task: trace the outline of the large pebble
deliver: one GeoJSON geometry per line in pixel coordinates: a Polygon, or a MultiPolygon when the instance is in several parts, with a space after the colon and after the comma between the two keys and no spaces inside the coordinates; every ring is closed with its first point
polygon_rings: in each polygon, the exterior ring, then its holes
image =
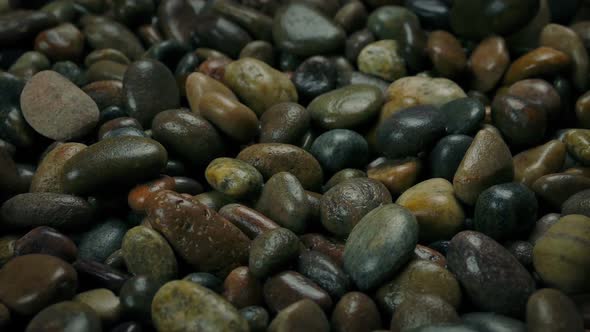
{"type": "Polygon", "coordinates": [[[372,331],[381,327],[381,320],[379,312],[375,304],[372,299],[363,293],[359,292],[350,292],[343,296],[336,305],[332,314],[331,320],[332,328],[335,332],[351,332],[372,331]]]}
{"type": "Polygon", "coordinates": [[[299,240],[295,234],[286,228],[278,228],[259,235],[252,243],[250,250],[249,261],[249,268],[252,274],[258,278],[262,279],[273,273],[279,272],[283,268],[287,266],[297,255],[299,251],[299,240]]]}
{"type": "Polygon", "coordinates": [[[51,59],[55,61],[66,60],[77,60],[81,56],[84,49],[84,37],[77,27],[70,23],[63,23],[53,28],[43,31],[36,36],[35,43],[35,49],[40,52],[46,55],[51,59]]]}
{"type": "Polygon", "coordinates": [[[215,93],[208,93],[201,98],[199,109],[199,113],[205,118],[210,121],[225,134],[238,142],[247,143],[251,141],[258,133],[258,119],[255,113],[246,106],[236,101],[221,94],[215,93]]]}
{"type": "Polygon", "coordinates": [[[100,318],[91,307],[83,303],[72,301],[63,301],[49,306],[37,314],[29,323],[25,331],[30,332],[48,331],[52,329],[59,331],[74,331],[97,332],[101,332],[102,328],[100,318]]]}
{"type": "Polygon", "coordinates": [[[221,82],[202,73],[198,72],[193,72],[187,77],[185,86],[187,98],[192,112],[198,114],[200,110],[200,102],[205,95],[212,92],[218,93],[229,99],[237,101],[237,98],[233,92],[221,82]]]}
{"type": "Polygon", "coordinates": [[[32,180],[30,190],[32,192],[47,192],[64,193],[63,184],[60,179],[60,175],[67,161],[75,155],[86,148],[86,145],[79,143],[64,143],[49,152],[38,165],[32,180]]]}
{"type": "Polygon", "coordinates": [[[298,145],[306,131],[310,128],[310,114],[304,107],[296,103],[290,102],[286,102],[277,104],[269,108],[260,118],[260,134],[259,143],[281,143],[298,145]]]}
{"type": "Polygon", "coordinates": [[[112,185],[132,184],[142,179],[157,175],[164,167],[167,161],[167,153],[164,147],[156,141],[147,138],[127,136],[105,139],[88,147],[67,161],[64,167],[62,176],[63,186],[66,192],[81,194],[100,191],[112,185]]]}
{"type": "Polygon", "coordinates": [[[268,332],[300,332],[309,331],[326,332],[330,331],[330,324],[325,314],[319,306],[311,300],[305,299],[294,303],[280,311],[271,323],[268,329],[268,332]]]}
{"type": "Polygon", "coordinates": [[[103,262],[112,254],[117,250],[121,248],[122,241],[125,234],[129,227],[124,221],[117,219],[108,219],[101,223],[95,225],[87,231],[82,234],[78,243],[79,249],[79,257],[83,259],[94,260],[92,261],[103,262]]]}
{"type": "Polygon", "coordinates": [[[443,178],[447,180],[452,181],[456,171],[470,146],[473,141],[472,137],[464,135],[449,135],[438,141],[430,153],[429,158],[429,165],[432,176],[436,178],[443,178]]]}
{"type": "Polygon", "coordinates": [[[521,80],[534,77],[559,73],[568,68],[571,62],[571,58],[565,53],[549,47],[540,47],[525,54],[513,62],[512,63],[506,72],[503,80],[504,84],[512,84],[521,80]]]}
{"type": "Polygon", "coordinates": [[[363,217],[351,233],[346,242],[344,254],[344,268],[358,287],[362,290],[372,289],[394,275],[411,256],[418,239],[418,222],[408,209],[395,204],[387,204],[375,209],[363,217]]]}
{"type": "Polygon", "coordinates": [[[308,299],[314,302],[318,305],[325,311],[331,310],[333,303],[328,293],[312,281],[299,273],[292,271],[284,271],[268,279],[264,285],[264,294],[266,303],[273,312],[279,312],[294,303],[304,299],[308,299]]]}
{"type": "Polygon", "coordinates": [[[472,85],[475,90],[483,92],[487,92],[493,89],[497,84],[510,64],[510,55],[505,41],[502,37],[496,36],[491,36],[481,41],[472,53],[469,61],[469,65],[474,77],[472,85]]]}
{"type": "Polygon", "coordinates": [[[407,299],[399,305],[394,314],[391,321],[391,331],[398,332],[405,331],[424,326],[440,324],[455,324],[461,321],[454,307],[440,297],[429,295],[419,295],[407,299]]]}
{"type": "Polygon", "coordinates": [[[152,229],[144,226],[137,226],[127,231],[123,239],[121,247],[126,266],[128,270],[136,275],[144,275],[159,281],[164,282],[175,278],[177,273],[177,262],[171,247],[161,235],[152,229]]]}
{"type": "Polygon", "coordinates": [[[248,163],[237,159],[227,158],[217,158],[210,163],[205,171],[205,175],[208,182],[214,189],[224,194],[237,199],[250,197],[256,194],[261,190],[263,183],[263,178],[259,171],[248,163]]]}
{"type": "Polygon", "coordinates": [[[532,184],[531,188],[543,202],[548,203],[547,205],[555,209],[559,209],[566,200],[573,195],[583,190],[590,189],[590,178],[578,174],[558,173],[554,173],[543,176],[539,178],[532,184]]]}
{"type": "Polygon", "coordinates": [[[527,304],[526,319],[529,331],[565,331],[580,332],[584,331],[584,319],[580,314],[576,305],[568,296],[556,289],[546,288],[535,292],[529,299],[527,304]]]}
{"type": "Polygon", "coordinates": [[[24,87],[20,101],[23,114],[27,122],[39,133],[54,140],[67,140],[80,137],[90,132],[98,122],[99,112],[97,105],[90,97],[70,81],[54,71],[43,71],[36,74],[24,87]]]}
{"type": "Polygon", "coordinates": [[[323,289],[331,295],[335,299],[342,297],[351,287],[351,283],[349,278],[347,275],[333,259],[326,255],[317,251],[303,251],[299,256],[297,270],[302,274],[319,285],[323,289]]]}
{"type": "Polygon", "coordinates": [[[351,130],[343,129],[335,129],[324,133],[315,139],[311,147],[310,152],[320,163],[325,171],[329,173],[333,173],[341,170],[345,168],[361,168],[366,165],[368,159],[369,151],[368,143],[361,135],[351,130]]]}
{"type": "Polygon", "coordinates": [[[158,290],[153,300],[152,307],[152,318],[155,327],[159,332],[172,331],[182,332],[197,331],[240,332],[245,332],[249,330],[247,322],[231,304],[218,295],[204,287],[188,281],[175,280],[168,283],[158,290]]]}
{"type": "Polygon", "coordinates": [[[524,315],[527,299],[535,290],[535,282],[527,270],[503,247],[492,239],[483,234],[472,231],[465,231],[456,235],[451,241],[447,254],[449,268],[456,276],[470,299],[477,308],[488,311],[515,316],[524,315]]]}
{"type": "Polygon", "coordinates": [[[428,39],[426,49],[437,73],[443,77],[454,78],[462,74],[467,65],[467,60],[465,52],[461,44],[457,38],[449,32],[442,30],[437,30],[430,33],[428,39]]]}
{"type": "Polygon", "coordinates": [[[492,111],[491,115],[493,124],[497,127],[510,145],[518,147],[525,147],[532,146],[541,142],[545,135],[548,124],[547,113],[543,108],[528,102],[522,98],[510,95],[497,95],[492,104],[492,111]]]}
{"type": "Polygon", "coordinates": [[[545,175],[557,172],[561,169],[566,157],[566,146],[560,140],[552,140],[544,144],[522,152],[514,156],[514,180],[522,183],[530,187],[536,180],[545,175]]]}
{"type": "Polygon", "coordinates": [[[508,147],[498,132],[493,129],[483,129],[478,132],[466,153],[453,178],[453,184],[457,196],[465,203],[473,205],[481,192],[491,186],[497,184],[512,181],[514,174],[512,156],[508,147]]]}
{"type": "MultiPolygon", "coordinates": [[[[466,97],[465,92],[453,81],[443,78],[433,78],[417,76],[408,76],[395,81],[388,88],[386,94],[386,99],[387,103],[397,103],[401,100],[408,98],[414,99],[414,105],[432,105],[438,107],[453,100],[466,97]]],[[[385,108],[388,108],[386,103],[385,108]]]]}
{"type": "Polygon", "coordinates": [[[59,258],[52,256],[40,254],[31,254],[13,258],[0,269],[0,300],[14,312],[23,315],[32,315],[51,304],[60,301],[70,299],[75,293],[78,282],[78,275],[72,266],[59,258]]]}

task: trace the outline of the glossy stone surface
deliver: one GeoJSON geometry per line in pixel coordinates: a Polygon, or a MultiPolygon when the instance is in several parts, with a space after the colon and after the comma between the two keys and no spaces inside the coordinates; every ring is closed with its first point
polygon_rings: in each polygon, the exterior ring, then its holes
{"type": "Polygon", "coordinates": [[[85,304],[73,301],[63,301],[47,307],[36,315],[27,325],[26,332],[47,331],[48,327],[63,331],[76,330],[92,332],[98,332],[102,331],[101,322],[99,317],[92,308],[85,304]]]}
{"type": "Polygon", "coordinates": [[[250,248],[249,263],[249,270],[255,276],[261,279],[279,271],[286,266],[297,257],[299,250],[299,240],[295,234],[286,228],[279,228],[262,234],[254,239],[250,248]]]}

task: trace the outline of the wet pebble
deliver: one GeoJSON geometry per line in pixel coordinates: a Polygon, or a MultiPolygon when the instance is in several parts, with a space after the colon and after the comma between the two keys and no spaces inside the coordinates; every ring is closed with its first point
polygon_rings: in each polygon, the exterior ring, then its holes
{"type": "Polygon", "coordinates": [[[224,194],[237,199],[246,197],[250,197],[256,194],[261,190],[263,183],[263,178],[256,168],[245,162],[237,159],[227,158],[217,158],[210,163],[205,171],[205,175],[208,182],[214,189],[224,194]]]}
{"type": "Polygon", "coordinates": [[[231,271],[226,278],[223,284],[224,290],[222,294],[225,299],[238,309],[254,305],[259,305],[263,303],[262,285],[259,279],[256,278],[250,271],[248,267],[242,266],[231,271]]]}
{"type": "Polygon", "coordinates": [[[320,163],[325,171],[329,173],[333,173],[341,170],[345,168],[360,168],[366,165],[369,153],[368,145],[365,139],[360,135],[352,130],[342,129],[334,129],[323,134],[314,140],[310,152],[320,163]]]}
{"type": "Polygon", "coordinates": [[[279,312],[270,325],[268,329],[269,332],[298,331],[311,331],[326,332],[330,331],[330,327],[329,322],[321,307],[312,301],[307,299],[303,299],[290,305],[279,312]]]}
{"type": "Polygon", "coordinates": [[[111,291],[107,289],[95,289],[77,294],[74,298],[73,301],[85,304],[91,307],[101,320],[107,324],[115,322],[120,318],[121,312],[121,303],[119,298],[111,291]]]}
{"type": "Polygon", "coordinates": [[[313,301],[317,305],[324,311],[330,311],[333,304],[329,294],[312,281],[299,273],[292,271],[284,271],[268,279],[264,285],[264,295],[266,303],[271,310],[275,312],[280,312],[295,303],[305,299],[313,301]]]}
{"type": "Polygon", "coordinates": [[[89,306],[83,303],[72,301],[65,301],[49,306],[35,316],[29,323],[26,328],[26,332],[46,331],[49,327],[64,331],[73,330],[78,330],[90,332],[98,332],[102,331],[101,322],[99,317],[95,311],[89,306]]]}
{"type": "Polygon", "coordinates": [[[33,229],[19,239],[14,242],[14,256],[21,256],[29,254],[44,254],[58,257],[68,262],[74,261],[78,255],[78,249],[73,241],[53,228],[45,226],[41,226],[33,229]]]}
{"type": "Polygon", "coordinates": [[[250,248],[249,263],[249,269],[253,275],[261,279],[275,273],[288,266],[297,256],[299,252],[299,240],[295,234],[286,228],[278,228],[264,233],[255,238],[250,248]]]}

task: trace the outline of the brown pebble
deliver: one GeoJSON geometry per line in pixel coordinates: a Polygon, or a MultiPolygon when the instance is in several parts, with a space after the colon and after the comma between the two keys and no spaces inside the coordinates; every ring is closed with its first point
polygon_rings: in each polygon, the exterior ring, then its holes
{"type": "Polygon", "coordinates": [[[223,285],[224,289],[222,295],[232,304],[239,309],[249,306],[256,305],[261,305],[263,302],[262,284],[250,272],[247,266],[241,266],[232,270],[226,278],[223,285]]]}
{"type": "Polygon", "coordinates": [[[309,299],[316,303],[325,311],[329,311],[333,304],[329,295],[322,289],[313,282],[299,273],[292,271],[285,271],[268,279],[264,285],[264,294],[265,300],[269,308],[274,312],[279,312],[290,305],[298,301],[305,299],[309,299]]]}

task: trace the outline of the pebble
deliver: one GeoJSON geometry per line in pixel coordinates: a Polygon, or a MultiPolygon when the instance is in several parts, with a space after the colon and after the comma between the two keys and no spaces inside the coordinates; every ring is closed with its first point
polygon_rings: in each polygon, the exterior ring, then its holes
{"type": "Polygon", "coordinates": [[[562,217],[545,232],[537,241],[533,250],[533,261],[535,270],[546,285],[556,288],[566,293],[578,293],[587,292],[589,287],[587,282],[590,269],[590,261],[585,253],[590,242],[590,218],[580,215],[570,215],[562,217]]]}
{"type": "Polygon", "coordinates": [[[98,49],[91,52],[84,58],[84,66],[89,67],[94,63],[103,60],[107,60],[117,62],[125,65],[129,65],[131,61],[123,53],[118,50],[109,48],[105,48],[101,49],[98,49]]]}
{"type": "Polygon", "coordinates": [[[84,47],[84,37],[77,27],[70,23],[62,23],[62,24],[47,30],[40,32],[35,39],[35,49],[44,54],[54,61],[69,60],[76,60],[81,57],[84,47]]]}
{"type": "Polygon", "coordinates": [[[98,121],[99,111],[94,101],[81,90],[67,79],[54,71],[43,71],[36,74],[25,86],[20,98],[21,108],[26,121],[39,133],[54,140],[66,140],[79,137],[89,133],[98,121]]]}
{"type": "Polygon", "coordinates": [[[274,46],[270,43],[266,41],[262,40],[255,40],[250,42],[244,46],[240,53],[239,58],[245,58],[250,57],[264,62],[271,66],[275,66],[274,52],[275,52],[274,46]]]}
{"type": "Polygon", "coordinates": [[[263,303],[262,283],[250,272],[249,267],[243,266],[242,267],[238,267],[230,272],[223,283],[224,290],[222,294],[225,299],[238,309],[254,305],[259,305],[263,303]]]}
{"type": "Polygon", "coordinates": [[[427,42],[426,50],[433,64],[435,70],[443,77],[454,78],[462,74],[465,70],[467,66],[467,57],[459,40],[449,32],[442,30],[437,30],[430,33],[427,42]]]}
{"type": "Polygon", "coordinates": [[[178,194],[171,191],[163,190],[151,196],[148,203],[147,215],[150,219],[152,227],[163,234],[178,255],[200,272],[209,272],[220,276],[224,276],[237,266],[244,265],[248,258],[248,248],[250,241],[238,228],[214,211],[195,200],[189,200],[178,194]]]}
{"type": "Polygon", "coordinates": [[[134,60],[139,58],[145,51],[137,37],[128,29],[123,25],[117,22],[107,19],[101,21],[97,21],[84,25],[83,33],[89,46],[95,50],[108,48],[117,50],[123,53],[128,58],[134,60]]]}
{"type": "Polygon", "coordinates": [[[223,80],[240,98],[243,102],[259,116],[272,106],[284,102],[297,102],[298,96],[296,88],[286,75],[280,72],[261,61],[251,58],[243,58],[229,64],[226,68],[223,80]]]}
{"type": "Polygon", "coordinates": [[[127,231],[122,241],[121,248],[126,267],[132,273],[136,275],[145,275],[158,281],[163,282],[174,279],[177,274],[177,262],[172,249],[164,237],[154,230],[144,226],[137,226],[127,231]]]}
{"type": "Polygon", "coordinates": [[[94,208],[84,199],[73,195],[53,193],[26,193],[17,195],[5,202],[0,209],[0,214],[2,217],[0,224],[4,229],[25,229],[40,226],[47,226],[62,230],[70,230],[79,229],[92,223],[94,214],[94,208]]]}
{"type": "Polygon", "coordinates": [[[293,102],[283,102],[275,105],[269,108],[260,118],[260,132],[259,143],[280,143],[297,145],[309,128],[311,119],[309,112],[302,106],[293,102]]]}
{"type": "Polygon", "coordinates": [[[575,129],[567,132],[565,136],[565,143],[567,147],[568,152],[577,160],[584,166],[590,166],[590,130],[586,129],[575,129]]]}
{"type": "Polygon", "coordinates": [[[449,134],[460,134],[469,135],[473,134],[478,130],[484,119],[485,115],[485,106],[478,100],[474,98],[468,97],[451,101],[441,106],[440,111],[446,116],[446,132],[449,134]]]}
{"type": "Polygon", "coordinates": [[[47,331],[50,329],[55,329],[59,331],[75,331],[98,332],[102,331],[101,320],[95,311],[89,306],[83,303],[72,301],[63,301],[49,306],[34,316],[27,326],[25,332],[47,331]]]}
{"type": "Polygon", "coordinates": [[[421,160],[417,158],[389,159],[383,158],[379,158],[368,165],[367,176],[371,179],[377,180],[385,185],[393,196],[397,196],[401,194],[416,183],[423,167],[421,160]]]}
{"type": "Polygon", "coordinates": [[[237,102],[238,100],[234,93],[229,88],[219,81],[199,72],[193,72],[186,78],[185,92],[192,112],[198,114],[199,114],[201,101],[204,96],[209,93],[217,93],[222,95],[237,102]]]}
{"type": "Polygon", "coordinates": [[[575,110],[577,119],[581,126],[586,129],[590,129],[590,93],[586,93],[579,97],[577,101],[575,110]]]}
{"type": "Polygon", "coordinates": [[[208,93],[202,97],[199,106],[199,113],[217,127],[222,132],[231,138],[239,142],[246,143],[251,141],[258,134],[258,119],[255,113],[246,106],[222,95],[217,93],[208,93]]]}
{"type": "Polygon", "coordinates": [[[248,306],[240,310],[240,313],[242,316],[248,323],[251,332],[265,332],[269,323],[270,318],[268,312],[263,307],[257,306],[248,306]]]}
{"type": "Polygon", "coordinates": [[[237,227],[247,236],[252,240],[256,238],[260,235],[280,227],[279,225],[267,217],[253,209],[240,204],[228,204],[219,209],[219,214],[237,227]]]}
{"type": "Polygon", "coordinates": [[[236,199],[251,197],[260,191],[263,185],[263,178],[259,171],[248,163],[237,159],[227,158],[216,158],[207,167],[205,171],[205,176],[209,184],[216,190],[226,195],[236,199]]]}
{"type": "Polygon", "coordinates": [[[111,80],[121,82],[124,80],[124,76],[128,66],[121,64],[117,62],[106,60],[102,60],[94,63],[89,67],[86,73],[86,77],[89,83],[106,80],[111,80]]]}
{"type": "Polygon", "coordinates": [[[94,310],[94,311],[103,322],[107,323],[113,323],[117,321],[121,314],[121,303],[119,298],[112,291],[102,288],[104,289],[95,289],[80,293],[74,297],[73,301],[82,303],[87,305],[94,310]]]}
{"type": "Polygon", "coordinates": [[[127,280],[122,286],[119,293],[120,306],[123,313],[126,317],[146,321],[150,320],[152,301],[156,293],[162,285],[162,282],[145,275],[138,275],[127,280]]]}
{"type": "Polygon", "coordinates": [[[399,49],[400,47],[395,40],[380,40],[366,45],[359,53],[357,62],[359,70],[364,73],[379,77],[388,81],[393,81],[402,77],[406,76],[407,73],[404,59],[400,54],[399,49]]]}
{"type": "Polygon", "coordinates": [[[406,191],[397,199],[396,203],[410,210],[416,217],[420,230],[419,235],[420,241],[427,242],[449,239],[459,231],[461,230],[465,217],[463,209],[461,205],[454,195],[454,190],[452,185],[449,181],[444,179],[435,178],[421,182],[410,188],[406,191]]]}
{"type": "Polygon", "coordinates": [[[115,269],[105,264],[93,261],[81,259],[78,259],[72,264],[79,276],[79,280],[84,282],[84,283],[93,287],[106,288],[111,290],[114,292],[118,292],[122,286],[131,276],[128,274],[115,269]]]}
{"type": "Polygon", "coordinates": [[[561,109],[562,105],[561,97],[556,88],[545,80],[539,79],[527,79],[516,82],[508,88],[507,93],[524,99],[528,103],[545,110],[548,120],[548,127],[552,126],[551,121],[559,120],[562,112],[561,109]]]}
{"type": "Polygon", "coordinates": [[[404,331],[423,326],[442,324],[454,324],[462,322],[453,306],[439,297],[428,295],[419,295],[412,298],[408,298],[399,305],[394,314],[391,321],[391,331],[404,331]]]}
{"type": "Polygon", "coordinates": [[[353,1],[349,3],[344,5],[338,10],[334,16],[334,22],[342,27],[348,33],[356,31],[363,28],[366,23],[368,14],[364,4],[361,2],[353,1]]]}
{"type": "Polygon", "coordinates": [[[30,192],[47,192],[64,193],[61,180],[59,182],[59,176],[63,169],[66,162],[79,152],[86,148],[86,145],[78,143],[64,143],[51,151],[43,158],[36,170],[31,183],[30,192]]]}
{"type": "Polygon", "coordinates": [[[460,200],[469,205],[475,204],[477,198],[482,191],[493,185],[512,181],[514,176],[513,163],[511,152],[497,131],[493,129],[483,129],[478,132],[469,148],[466,152],[453,178],[453,185],[457,196],[460,200]]]}
{"type": "Polygon", "coordinates": [[[52,14],[41,11],[25,10],[14,10],[0,15],[0,41],[4,45],[18,44],[26,40],[32,39],[36,34],[44,29],[48,28],[57,24],[57,19],[52,14]]]}
{"type": "Polygon", "coordinates": [[[492,239],[481,233],[470,231],[462,231],[451,240],[447,254],[449,270],[454,273],[465,290],[466,295],[478,309],[513,316],[520,316],[524,314],[527,299],[535,290],[535,282],[527,270],[503,247],[492,239]]]}
{"type": "Polygon", "coordinates": [[[527,329],[524,323],[516,319],[505,316],[492,313],[473,312],[473,313],[464,314],[461,318],[465,324],[476,329],[486,331],[502,331],[525,332],[527,329]]]}
{"type": "Polygon", "coordinates": [[[583,215],[590,218],[590,207],[588,204],[590,196],[590,190],[583,190],[573,195],[569,198],[562,204],[561,211],[563,215],[569,215],[574,214],[583,215]]]}
{"type": "Polygon", "coordinates": [[[14,256],[21,256],[31,254],[44,254],[58,257],[68,262],[74,261],[78,255],[78,249],[73,241],[53,228],[45,226],[40,226],[33,229],[23,236],[14,242],[14,256]]]}
{"type": "Polygon", "coordinates": [[[330,331],[330,324],[322,308],[312,301],[308,299],[304,299],[290,305],[279,312],[270,325],[268,329],[269,332],[298,332],[309,331],[326,332],[330,331]]]}
{"type": "Polygon", "coordinates": [[[531,187],[534,182],[541,177],[549,174],[558,172],[563,166],[566,156],[566,146],[560,140],[552,140],[544,144],[519,153],[513,158],[514,164],[514,180],[531,187]]]}
{"type": "Polygon", "coordinates": [[[499,95],[493,100],[491,115],[493,124],[502,134],[510,145],[518,147],[526,147],[533,146],[541,142],[546,132],[548,119],[544,109],[532,104],[521,98],[509,95],[499,95]]]}
{"type": "Polygon", "coordinates": [[[0,299],[13,313],[29,316],[35,314],[49,305],[60,301],[69,299],[74,296],[78,282],[78,275],[72,266],[59,258],[43,254],[30,254],[13,258],[0,269],[0,299]]]}
{"type": "Polygon", "coordinates": [[[323,310],[327,312],[331,310],[333,303],[328,293],[322,289],[312,281],[299,273],[292,271],[284,271],[268,279],[264,285],[264,295],[267,306],[274,312],[280,312],[296,302],[306,299],[311,300],[323,310]]]}
{"type": "Polygon", "coordinates": [[[335,129],[324,133],[315,139],[311,147],[310,153],[317,159],[324,170],[330,173],[334,173],[348,167],[353,168],[360,168],[366,165],[368,159],[369,151],[368,145],[365,139],[360,135],[353,131],[345,129],[335,129]]]}
{"type": "Polygon", "coordinates": [[[63,188],[66,192],[80,194],[99,191],[106,186],[113,185],[132,184],[138,181],[158,174],[160,170],[164,168],[167,160],[167,153],[164,147],[156,141],[148,138],[127,136],[127,137],[110,138],[91,145],[68,160],[64,166],[62,173],[63,188]]]}
{"type": "MultiPolygon", "coordinates": [[[[124,105],[122,92],[123,88],[122,82],[118,80],[100,80],[88,84],[82,87],[83,91],[94,100],[101,112],[99,123],[104,123],[104,113],[109,106],[121,108],[124,105]]],[[[127,116],[126,110],[120,112],[124,112],[124,116],[127,116]]]]}
{"type": "Polygon", "coordinates": [[[348,180],[356,178],[365,178],[368,176],[365,172],[358,169],[348,168],[341,170],[337,172],[327,181],[323,187],[323,193],[327,192],[328,190],[337,185],[348,180]]]}
{"type": "Polygon", "coordinates": [[[557,74],[563,71],[569,67],[571,63],[571,58],[565,53],[552,48],[543,46],[535,49],[525,54],[513,62],[512,63],[505,74],[503,82],[505,84],[512,84],[518,81],[529,78],[545,75],[557,74]]]}
{"type": "Polygon", "coordinates": [[[43,54],[39,52],[35,51],[30,51],[23,54],[8,68],[8,72],[14,75],[24,79],[28,80],[37,73],[41,71],[46,70],[50,68],[50,60],[43,54]]]}
{"type": "Polygon", "coordinates": [[[538,331],[584,331],[584,319],[579,313],[575,303],[566,295],[558,290],[549,288],[545,288],[537,291],[528,299],[526,314],[526,318],[528,329],[538,331]]]}
{"type": "Polygon", "coordinates": [[[456,99],[467,97],[464,91],[453,81],[443,78],[433,78],[417,76],[404,77],[394,82],[389,86],[385,95],[386,103],[383,110],[386,110],[391,104],[400,104],[402,100],[407,99],[413,100],[413,104],[408,106],[423,105],[430,105],[438,107],[456,99]]]}
{"type": "Polygon", "coordinates": [[[387,204],[373,210],[363,217],[352,231],[346,242],[344,253],[344,268],[356,285],[362,290],[366,290],[374,288],[387,279],[392,277],[411,256],[418,239],[418,222],[408,209],[395,204],[387,204]]]}
{"type": "Polygon", "coordinates": [[[252,242],[249,255],[249,270],[257,278],[262,279],[278,272],[289,265],[297,256],[299,252],[299,239],[293,232],[285,228],[278,228],[266,232],[256,237],[252,242]]]}
{"type": "Polygon", "coordinates": [[[298,272],[310,279],[327,292],[332,298],[337,299],[341,298],[351,287],[351,283],[349,278],[346,274],[334,260],[328,256],[318,251],[302,251],[299,256],[297,268],[298,272]]]}
{"type": "Polygon", "coordinates": [[[540,177],[533,183],[531,188],[543,202],[548,203],[549,206],[558,210],[566,200],[573,195],[579,192],[590,188],[590,179],[581,175],[562,173],[555,173],[540,177]]]}
{"type": "Polygon", "coordinates": [[[561,215],[557,213],[549,213],[538,219],[530,235],[529,236],[528,241],[534,246],[538,240],[545,234],[550,227],[556,223],[561,217],[561,215]]]}
{"type": "Polygon", "coordinates": [[[330,91],[336,88],[337,78],[337,70],[335,62],[323,56],[313,56],[302,62],[293,73],[292,80],[296,88],[301,99],[308,101],[322,94],[330,91]]]}
{"type": "Polygon", "coordinates": [[[439,140],[430,153],[429,158],[429,164],[431,173],[434,178],[443,178],[449,181],[453,181],[453,178],[468,149],[473,141],[472,137],[464,135],[449,135],[439,140]]]}
{"type": "Polygon", "coordinates": [[[144,127],[150,127],[152,120],[159,112],[170,109],[173,109],[179,106],[179,92],[172,72],[163,64],[155,60],[148,59],[132,62],[124,73],[123,82],[123,94],[125,102],[125,106],[130,116],[136,118],[144,127]]]}
{"type": "Polygon", "coordinates": [[[158,290],[152,302],[152,317],[155,328],[159,331],[205,331],[234,332],[245,332],[249,330],[247,322],[233,306],[220,296],[205,288],[189,281],[176,280],[168,283],[158,290]]]}
{"type": "Polygon", "coordinates": [[[332,329],[336,332],[353,332],[370,331],[378,329],[381,327],[381,318],[377,307],[371,298],[363,293],[359,292],[351,292],[344,295],[336,305],[332,313],[331,321],[332,329]]]}
{"type": "Polygon", "coordinates": [[[499,36],[492,36],[486,38],[479,43],[472,53],[469,59],[469,67],[474,76],[472,86],[476,91],[487,92],[493,89],[501,79],[510,64],[510,54],[505,40],[499,36]]]}
{"type": "Polygon", "coordinates": [[[176,188],[175,178],[164,176],[160,178],[137,186],[130,190],[127,198],[128,204],[134,211],[139,212],[145,212],[146,206],[146,201],[150,196],[156,192],[163,190],[172,190],[176,188]]]}
{"type": "Polygon", "coordinates": [[[224,280],[221,279],[214,275],[210,273],[204,272],[195,272],[187,275],[183,279],[191,282],[196,283],[213,291],[220,294],[223,290],[223,284],[224,280]]]}

